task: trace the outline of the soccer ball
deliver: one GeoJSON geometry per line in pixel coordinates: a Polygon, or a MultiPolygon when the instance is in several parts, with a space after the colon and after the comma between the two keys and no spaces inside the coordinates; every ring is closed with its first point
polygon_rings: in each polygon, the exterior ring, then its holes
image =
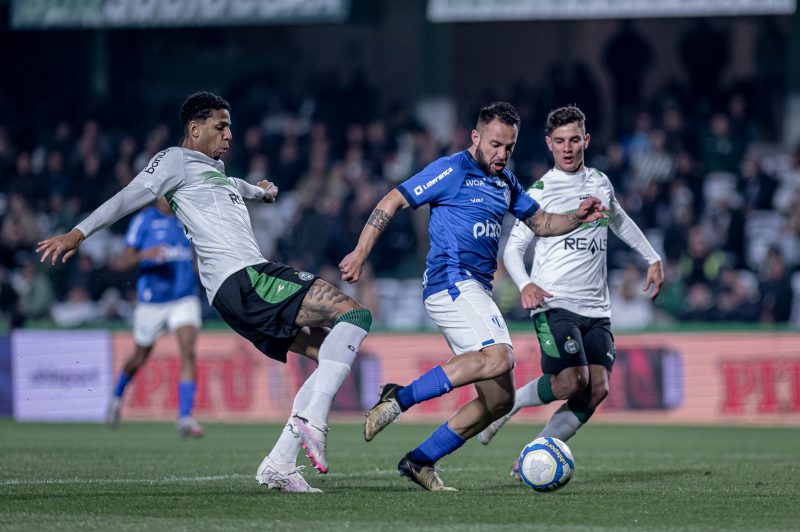
{"type": "Polygon", "coordinates": [[[545,437],[547,438],[537,438],[525,446],[520,455],[518,463],[521,480],[530,487],[539,492],[549,492],[557,490],[567,484],[572,477],[575,467],[572,452],[564,442],[555,438],[545,437]]]}

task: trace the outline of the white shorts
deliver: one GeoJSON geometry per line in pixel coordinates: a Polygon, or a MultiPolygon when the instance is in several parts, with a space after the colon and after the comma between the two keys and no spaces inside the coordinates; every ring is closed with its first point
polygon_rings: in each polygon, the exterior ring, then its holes
{"type": "Polygon", "coordinates": [[[492,298],[491,293],[475,280],[466,280],[455,283],[461,294],[454,301],[448,291],[444,290],[431,295],[425,301],[425,307],[430,317],[442,332],[454,353],[458,355],[473,351],[478,351],[487,346],[498,344],[512,345],[509,333],[501,313],[492,298]]]}
{"type": "Polygon", "coordinates": [[[152,346],[165,327],[171,331],[183,326],[193,326],[199,329],[202,324],[202,313],[200,299],[196,296],[187,296],[178,300],[161,303],[139,303],[134,310],[133,321],[133,333],[135,344],[144,347],[152,346]]]}

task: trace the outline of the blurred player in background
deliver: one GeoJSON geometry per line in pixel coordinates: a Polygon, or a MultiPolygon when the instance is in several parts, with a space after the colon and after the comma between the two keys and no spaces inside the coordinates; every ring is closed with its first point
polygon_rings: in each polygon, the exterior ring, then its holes
{"type": "Polygon", "coordinates": [[[165,199],[160,197],[154,205],[143,210],[134,217],[129,226],[125,239],[126,248],[113,262],[114,269],[127,270],[139,265],[140,273],[137,285],[137,304],[133,318],[134,353],[127,359],[119,375],[107,417],[107,423],[114,429],[119,423],[122,398],[127,385],[150,356],[155,342],[165,327],[175,333],[180,349],[181,364],[178,388],[179,412],[177,431],[183,437],[202,437],[205,431],[192,416],[196,386],[195,340],[202,323],[201,304],[198,295],[198,277],[195,271],[195,258],[180,221],[175,217],[165,199]]]}
{"type": "Polygon", "coordinates": [[[585,129],[585,116],[578,107],[568,106],[550,111],[546,124],[546,143],[554,158],[554,167],[530,187],[528,194],[549,211],[566,213],[578,208],[584,198],[593,196],[609,207],[607,219],[582,224],[566,235],[557,237],[536,234],[523,224],[516,223],[505,248],[503,259],[506,269],[520,290],[523,309],[530,309],[540,346],[543,375],[517,390],[513,409],[488,427],[478,438],[485,445],[520,408],[545,404],[558,400],[567,400],[553,415],[538,436],[553,437],[566,441],[588,420],[607,395],[611,371],[616,355],[610,323],[610,304],[606,261],[608,228],[649,263],[643,290],[653,289],[649,297],[655,301],[664,280],[661,259],[635,223],[629,218],[616,199],[612,184],[603,173],[584,164],[584,153],[591,138],[585,129]],[[535,246],[534,260],[529,276],[522,257],[532,242],[535,246]]]}
{"type": "Polygon", "coordinates": [[[458,449],[467,440],[510,410],[514,396],[512,344],[503,317],[491,297],[491,281],[497,266],[498,245],[502,221],[506,212],[510,212],[538,234],[550,236],[568,233],[583,222],[591,222],[602,217],[601,206],[596,198],[587,198],[568,214],[551,214],[539,209],[539,204],[528,196],[507,166],[516,143],[520,124],[519,116],[511,104],[498,102],[482,109],[471,135],[472,145],[469,149],[435,161],[386,195],[376,206],[362,232],[356,248],[341,261],[342,280],[358,282],[364,261],[391,219],[399,209],[429,204],[431,208],[429,231],[431,243],[423,285],[426,311],[443,333],[456,356],[443,365],[435,367],[405,387],[390,383],[383,387],[379,401],[368,413],[365,425],[365,439],[369,441],[386,426],[415,404],[440,396],[458,387],[474,383],[479,396],[463,406],[422,444],[402,458],[398,466],[400,473],[427,490],[454,490],[443,485],[435,467],[436,461],[458,449]]]}
{"type": "Polygon", "coordinates": [[[191,95],[182,105],[179,114],[184,133],[183,145],[160,151],[129,184],[69,232],[40,242],[36,250],[54,265],[60,256],[63,263],[76,253],[82,241],[98,230],[161,197],[165,197],[185,228],[197,256],[200,278],[210,302],[228,324],[270,358],[284,362],[289,350],[317,361],[319,366],[304,383],[295,397],[290,418],[275,446],[258,467],[256,477],[259,483],[273,489],[297,492],[319,492],[307,484],[295,462],[302,444],[315,467],[323,474],[328,470],[326,450],[328,417],[333,399],[349,372],[360,346],[371,326],[371,313],[354,300],[312,274],[268,261],[261,255],[254,236],[245,200],[274,202],[279,189],[266,180],[252,185],[240,179],[226,176],[224,163],[219,159],[229,148],[232,137],[230,107],[227,101],[211,93],[202,92],[191,95]]]}

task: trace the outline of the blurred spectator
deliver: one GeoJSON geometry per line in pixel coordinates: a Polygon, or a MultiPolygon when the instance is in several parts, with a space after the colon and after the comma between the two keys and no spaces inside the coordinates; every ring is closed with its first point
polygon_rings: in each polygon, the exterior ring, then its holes
{"type": "Polygon", "coordinates": [[[2,236],[2,244],[0,244],[0,253],[5,264],[14,266],[23,262],[17,257],[18,253],[26,254],[32,251],[34,245],[38,242],[40,235],[34,212],[24,197],[19,194],[15,193],[10,195],[8,203],[8,210],[3,219],[0,228],[0,236],[2,236]]]}
{"type": "Polygon", "coordinates": [[[18,310],[21,317],[24,321],[44,319],[49,316],[49,311],[54,299],[52,285],[49,277],[38,266],[38,262],[31,258],[12,278],[11,283],[18,296],[18,310]]]}
{"type": "Polygon", "coordinates": [[[760,309],[760,321],[764,323],[787,323],[791,314],[793,299],[791,280],[787,267],[779,249],[775,247],[770,247],[766,259],[761,276],[760,290],[761,294],[760,309]]]}
{"type": "MultiPolygon", "coordinates": [[[[700,291],[694,286],[711,286],[715,284],[719,276],[720,271],[725,261],[725,255],[722,251],[712,248],[709,242],[709,238],[706,233],[706,229],[701,226],[694,226],[688,230],[687,247],[680,259],[681,265],[681,276],[685,284],[690,287],[690,293],[700,291]]],[[[699,301],[706,299],[699,294],[695,296],[699,301]]]]}
{"type": "Polygon", "coordinates": [[[20,317],[18,304],[19,297],[15,289],[13,288],[9,278],[8,270],[0,264],[0,330],[7,328],[11,329],[16,328],[22,325],[24,320],[20,317]]]}
{"type": "Polygon", "coordinates": [[[611,312],[614,322],[614,328],[621,330],[633,330],[646,328],[655,322],[654,307],[650,302],[646,293],[641,290],[643,275],[635,265],[629,263],[622,273],[621,277],[611,282],[611,312]]]}

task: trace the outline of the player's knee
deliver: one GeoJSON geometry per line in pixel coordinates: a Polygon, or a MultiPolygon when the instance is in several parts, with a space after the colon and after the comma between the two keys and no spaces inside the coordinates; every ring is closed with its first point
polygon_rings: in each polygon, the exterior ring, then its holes
{"type": "Polygon", "coordinates": [[[354,307],[338,315],[335,319],[335,324],[344,322],[359,327],[368,333],[370,330],[372,322],[372,315],[370,311],[356,302],[354,307]]]}
{"type": "Polygon", "coordinates": [[[500,344],[484,351],[484,359],[483,378],[488,379],[497,377],[505,374],[513,370],[514,366],[514,361],[513,352],[510,347],[504,344],[500,344]]]}

